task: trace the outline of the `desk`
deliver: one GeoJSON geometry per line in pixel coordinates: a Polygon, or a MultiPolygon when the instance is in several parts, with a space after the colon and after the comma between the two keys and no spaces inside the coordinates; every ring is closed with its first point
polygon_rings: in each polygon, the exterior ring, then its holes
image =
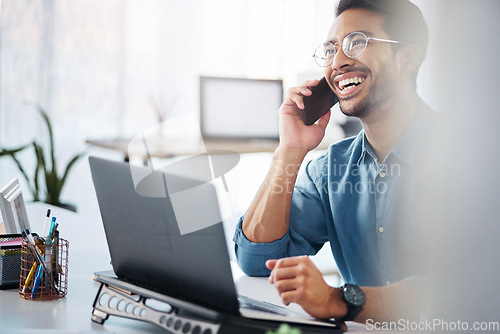
{"type": "MultiPolygon", "coordinates": [[[[0,331],[11,333],[95,333],[99,332],[130,333],[167,333],[162,329],[152,324],[111,316],[102,326],[91,321],[92,305],[100,284],[93,281],[93,275],[95,271],[111,269],[110,258],[101,221],[90,221],[79,215],[60,208],[41,203],[30,203],[27,207],[31,227],[34,232],[41,231],[46,210],[50,207],[53,215],[58,219],[61,237],[69,240],[69,268],[68,293],[65,299],[53,301],[35,301],[25,300],[20,297],[17,289],[0,291],[0,331]]],[[[233,265],[233,271],[238,291],[249,296],[280,304],[280,299],[274,287],[268,283],[267,278],[251,278],[244,275],[238,268],[233,265]]],[[[350,332],[359,332],[365,328],[361,325],[350,326],[350,332]]],[[[303,312],[298,305],[291,305],[296,311],[303,312]]]]}

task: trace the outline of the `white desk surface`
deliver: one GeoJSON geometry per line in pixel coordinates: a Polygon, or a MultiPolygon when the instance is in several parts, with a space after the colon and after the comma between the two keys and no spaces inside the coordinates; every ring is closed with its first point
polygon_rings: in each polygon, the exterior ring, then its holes
{"type": "MultiPolygon", "coordinates": [[[[84,334],[100,332],[121,333],[165,333],[164,329],[144,322],[110,316],[102,326],[91,321],[92,305],[100,284],[93,280],[93,272],[111,269],[109,253],[101,221],[89,221],[80,215],[42,203],[31,203],[27,207],[32,232],[41,232],[46,209],[51,208],[53,216],[57,217],[61,237],[69,241],[69,249],[68,294],[64,299],[53,301],[35,301],[25,300],[20,297],[17,289],[7,290],[0,290],[0,333],[79,333],[84,334]]],[[[238,268],[233,268],[237,290],[241,293],[256,298],[280,304],[280,299],[274,287],[268,283],[267,278],[253,278],[245,276],[238,268]]],[[[349,332],[363,332],[364,326],[349,323],[349,332]]],[[[291,304],[291,308],[299,312],[303,312],[299,306],[291,304]]]]}

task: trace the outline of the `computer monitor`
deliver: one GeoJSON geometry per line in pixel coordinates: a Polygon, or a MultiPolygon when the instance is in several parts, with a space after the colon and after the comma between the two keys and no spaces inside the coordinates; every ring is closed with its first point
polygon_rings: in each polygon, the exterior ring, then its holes
{"type": "Polygon", "coordinates": [[[201,133],[204,139],[278,139],[278,111],[283,99],[283,80],[268,80],[201,76],[200,81],[200,111],[201,133]]]}

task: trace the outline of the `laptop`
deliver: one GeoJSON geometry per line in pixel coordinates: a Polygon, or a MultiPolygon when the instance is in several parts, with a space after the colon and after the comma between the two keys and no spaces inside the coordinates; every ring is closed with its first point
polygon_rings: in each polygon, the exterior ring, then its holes
{"type": "MultiPolygon", "coordinates": [[[[158,189],[165,186],[168,194],[168,188],[186,189],[200,183],[174,175],[168,175],[160,170],[151,171],[147,168],[90,156],[89,162],[112,262],[113,269],[118,279],[182,301],[224,314],[251,319],[272,320],[284,322],[327,327],[328,331],[339,329],[338,324],[333,321],[323,321],[309,318],[280,306],[242,296],[238,296],[232,275],[229,255],[222,223],[199,225],[207,227],[188,233],[182,233],[177,223],[176,214],[169,196],[163,196],[158,189]],[[140,175],[144,177],[140,184],[134,184],[133,175],[140,175]],[[145,188],[154,190],[145,196],[145,188]]],[[[185,203],[194,212],[202,205],[219,210],[215,188],[206,182],[203,203],[185,203]]]]}

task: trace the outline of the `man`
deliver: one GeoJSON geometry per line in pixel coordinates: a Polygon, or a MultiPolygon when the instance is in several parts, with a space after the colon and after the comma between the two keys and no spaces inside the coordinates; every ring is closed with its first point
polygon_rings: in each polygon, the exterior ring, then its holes
{"type": "Polygon", "coordinates": [[[325,75],[331,88],[339,99],[342,113],[360,118],[363,128],[358,136],[346,139],[331,146],[325,155],[308,163],[297,179],[299,169],[306,154],[321,142],[330,116],[329,111],[312,126],[303,125],[303,96],[312,95],[311,88],[318,84],[317,79],[290,89],[279,111],[280,127],[280,142],[268,174],[250,207],[238,225],[234,238],[239,265],[249,275],[270,275],[270,282],[274,284],[285,304],[297,303],[313,317],[365,322],[368,318],[375,321],[397,319],[414,315],[404,307],[404,301],[415,300],[420,293],[420,266],[413,262],[416,249],[412,246],[413,226],[397,202],[402,198],[402,182],[411,178],[415,163],[424,144],[426,127],[431,121],[433,112],[416,94],[416,76],[427,49],[427,27],[419,9],[407,0],[341,0],[326,43],[319,47],[319,64],[325,67],[325,75]],[[341,274],[347,284],[341,288],[327,286],[319,271],[307,256],[316,253],[328,240],[341,274]]]}

